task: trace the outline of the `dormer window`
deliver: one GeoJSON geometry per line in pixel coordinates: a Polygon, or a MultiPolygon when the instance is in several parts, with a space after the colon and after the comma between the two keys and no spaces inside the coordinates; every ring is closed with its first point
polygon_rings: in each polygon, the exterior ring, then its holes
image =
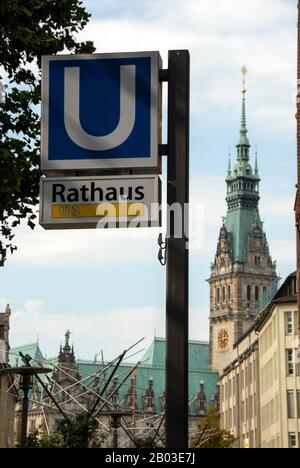
{"type": "Polygon", "coordinates": [[[250,301],[251,301],[251,287],[249,284],[247,287],[247,300],[250,301]]]}
{"type": "Polygon", "coordinates": [[[255,301],[258,301],[259,299],[259,288],[257,285],[255,288],[255,301]]]}

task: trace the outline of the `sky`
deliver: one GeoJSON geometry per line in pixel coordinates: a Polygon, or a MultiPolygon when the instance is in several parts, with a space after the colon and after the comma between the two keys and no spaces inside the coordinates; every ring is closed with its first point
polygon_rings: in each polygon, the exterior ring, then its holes
{"type": "MultiPolygon", "coordinates": [[[[244,64],[248,67],[247,88],[247,118],[252,159],[257,145],[261,180],[261,195],[260,210],[273,259],[278,261],[278,273],[283,279],[295,269],[295,238],[293,210],[296,178],[296,123],[295,119],[296,79],[296,46],[297,0],[153,0],[86,0],[82,2],[92,15],[90,22],[79,36],[80,40],[93,40],[98,53],[159,50],[166,68],[169,49],[189,49],[191,57],[191,196],[193,219],[191,228],[196,240],[190,254],[190,340],[208,340],[209,289],[206,281],[210,274],[210,265],[214,258],[222,216],[226,215],[225,184],[229,147],[234,159],[240,120],[242,78],[240,69],[244,64]]],[[[16,233],[17,251],[0,271],[0,310],[9,302],[12,308],[11,331],[11,345],[15,346],[39,341],[42,352],[54,357],[67,329],[71,331],[77,357],[91,359],[102,350],[105,360],[113,357],[144,336],[142,347],[147,347],[155,336],[165,336],[165,269],[158,262],[157,235],[165,230],[105,231],[45,231],[39,226],[33,231],[23,225],[16,233]]],[[[166,128],[166,85],[164,85],[164,135],[166,128]]],[[[164,160],[163,171],[165,177],[166,164],[164,160]]]]}

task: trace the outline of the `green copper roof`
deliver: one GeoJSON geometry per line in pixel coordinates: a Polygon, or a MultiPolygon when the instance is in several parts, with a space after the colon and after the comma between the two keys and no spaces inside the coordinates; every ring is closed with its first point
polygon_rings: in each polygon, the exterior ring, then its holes
{"type": "MultiPolygon", "coordinates": [[[[149,384],[149,380],[153,379],[153,388],[155,396],[156,410],[160,412],[160,398],[165,390],[165,352],[166,344],[164,339],[159,338],[155,338],[141,360],[142,364],[138,368],[136,372],[137,408],[142,411],[143,403],[142,397],[149,384]]],[[[195,399],[200,389],[200,382],[203,380],[208,406],[215,396],[217,391],[218,375],[217,373],[209,369],[209,344],[204,342],[189,342],[189,388],[190,410],[190,414],[196,414],[197,410],[195,399]]],[[[77,361],[78,367],[82,377],[89,373],[96,372],[102,365],[84,361],[77,361]]],[[[123,363],[119,368],[116,374],[120,382],[133,366],[134,364],[123,363]]],[[[119,401],[124,403],[126,392],[131,383],[129,378],[119,391],[119,401]]]]}
{"type": "Polygon", "coordinates": [[[18,352],[22,352],[25,356],[27,354],[33,359],[32,366],[36,366],[38,365],[36,361],[43,363],[44,358],[41,351],[39,347],[39,343],[34,343],[30,344],[19,347],[12,348],[10,351],[9,358],[9,363],[11,367],[15,367],[24,365],[24,364],[18,352]]]}
{"type": "Polygon", "coordinates": [[[228,212],[225,222],[225,225],[228,233],[234,261],[243,262],[245,257],[246,250],[250,233],[255,225],[257,225],[262,228],[262,223],[259,217],[258,211],[250,210],[238,209],[235,211],[228,212]]]}
{"type": "MultiPolygon", "coordinates": [[[[153,387],[155,398],[156,412],[161,412],[161,403],[160,398],[165,390],[165,350],[166,344],[164,339],[155,338],[141,360],[142,363],[136,371],[136,395],[137,410],[143,411],[143,396],[149,385],[149,379],[153,380],[153,387]]],[[[204,388],[206,396],[207,407],[211,405],[217,391],[217,385],[219,377],[216,372],[209,370],[208,360],[209,356],[209,346],[207,342],[189,342],[189,388],[190,410],[190,414],[197,414],[196,398],[200,389],[200,382],[204,381],[204,388]]],[[[103,367],[102,363],[93,361],[77,360],[76,363],[82,379],[97,372],[103,367]]],[[[12,357],[19,351],[41,358],[42,362],[47,366],[37,344],[28,346],[11,349],[12,357]]],[[[117,377],[120,383],[133,367],[134,364],[124,362],[118,369],[114,377],[117,377]]],[[[130,376],[119,390],[119,403],[124,407],[126,397],[126,393],[131,383],[130,376]]],[[[84,381],[88,385],[92,383],[93,379],[84,381]]],[[[106,372],[106,378],[110,375],[111,369],[106,372]]],[[[55,359],[50,361],[54,363],[55,359]]]]}
{"type": "MultiPolygon", "coordinates": [[[[189,344],[189,369],[209,369],[209,348],[208,343],[204,342],[195,342],[191,341],[189,344]]],[[[153,342],[148,349],[144,355],[142,359],[143,363],[145,360],[148,365],[159,367],[165,367],[166,345],[165,339],[155,338],[153,342]]]]}

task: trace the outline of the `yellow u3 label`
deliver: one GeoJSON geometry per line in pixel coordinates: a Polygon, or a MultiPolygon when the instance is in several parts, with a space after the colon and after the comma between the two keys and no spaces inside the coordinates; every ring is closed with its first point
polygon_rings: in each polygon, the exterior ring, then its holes
{"type": "Polygon", "coordinates": [[[144,216],[144,210],[145,206],[144,203],[102,203],[100,204],[56,204],[52,206],[52,218],[56,219],[63,218],[78,218],[113,217],[117,218],[124,217],[131,217],[144,216]]]}

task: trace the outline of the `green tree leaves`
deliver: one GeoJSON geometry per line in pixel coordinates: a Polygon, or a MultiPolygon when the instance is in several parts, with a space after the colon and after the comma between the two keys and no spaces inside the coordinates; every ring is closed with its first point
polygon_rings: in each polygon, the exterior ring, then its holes
{"type": "Polygon", "coordinates": [[[47,438],[40,439],[37,432],[28,436],[27,441],[27,448],[101,448],[105,439],[104,435],[100,433],[97,420],[91,417],[86,413],[80,413],[73,418],[68,422],[63,420],[57,432],[47,438]]]}
{"type": "Polygon", "coordinates": [[[6,98],[0,104],[0,218],[1,222],[0,235],[0,266],[4,265],[8,252],[13,252],[16,248],[12,243],[15,229],[24,218],[30,228],[34,228],[36,216],[35,207],[38,203],[40,173],[39,168],[40,146],[40,74],[41,56],[56,54],[60,52],[83,53],[91,53],[95,50],[92,42],[81,43],[77,42],[75,35],[85,27],[90,17],[79,0],[2,0],[0,4],[0,80],[5,83],[6,98]]]}
{"type": "Polygon", "coordinates": [[[235,442],[235,438],[231,433],[227,431],[222,429],[220,425],[220,418],[216,409],[217,408],[210,408],[208,411],[208,415],[202,419],[198,424],[199,432],[200,435],[196,441],[195,439],[193,445],[195,448],[218,449],[227,449],[232,448],[235,442]]]}

